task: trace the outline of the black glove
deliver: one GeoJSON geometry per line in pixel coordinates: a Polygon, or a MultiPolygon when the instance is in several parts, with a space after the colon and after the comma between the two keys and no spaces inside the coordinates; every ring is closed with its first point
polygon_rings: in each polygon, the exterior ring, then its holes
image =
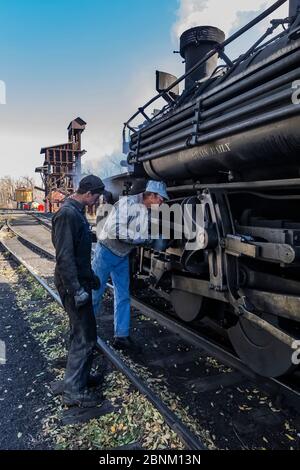
{"type": "Polygon", "coordinates": [[[91,286],[92,290],[99,290],[101,286],[101,282],[98,276],[94,273],[92,275],[91,286]]]}
{"type": "Polygon", "coordinates": [[[81,287],[80,289],[76,291],[74,296],[75,306],[77,308],[79,308],[85,305],[89,300],[90,295],[81,287]]]}

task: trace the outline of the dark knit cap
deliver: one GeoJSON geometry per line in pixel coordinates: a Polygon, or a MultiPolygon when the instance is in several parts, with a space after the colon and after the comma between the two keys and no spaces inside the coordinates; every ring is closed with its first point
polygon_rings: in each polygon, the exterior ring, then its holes
{"type": "Polygon", "coordinates": [[[81,180],[79,184],[79,189],[82,191],[86,192],[90,191],[97,192],[101,195],[104,191],[105,186],[104,184],[100,178],[94,175],[88,175],[81,180]]]}

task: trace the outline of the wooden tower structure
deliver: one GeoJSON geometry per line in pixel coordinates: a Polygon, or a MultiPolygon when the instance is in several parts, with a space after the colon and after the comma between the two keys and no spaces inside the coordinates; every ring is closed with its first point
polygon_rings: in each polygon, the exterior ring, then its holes
{"type": "Polygon", "coordinates": [[[65,143],[42,148],[40,152],[44,157],[44,161],[43,166],[36,168],[36,172],[41,174],[45,190],[45,208],[46,212],[56,212],[65,198],[76,190],[81,176],[81,157],[87,152],[81,149],[81,133],[85,130],[86,122],[78,117],[69,123],[68,129],[68,142],[65,143]]]}

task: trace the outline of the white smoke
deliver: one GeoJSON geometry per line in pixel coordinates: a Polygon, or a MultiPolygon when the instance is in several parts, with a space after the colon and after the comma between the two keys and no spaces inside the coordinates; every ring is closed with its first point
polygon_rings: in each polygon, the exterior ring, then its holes
{"type": "MultiPolygon", "coordinates": [[[[172,29],[173,42],[177,43],[180,35],[187,29],[195,26],[204,25],[209,25],[218,27],[224,31],[227,36],[234,29],[240,28],[243,24],[240,24],[244,15],[253,13],[253,18],[262,11],[274,4],[275,0],[186,0],[180,0],[177,12],[177,19],[172,29]]],[[[272,14],[273,18],[284,18],[288,16],[288,1],[272,14]]],[[[261,27],[265,30],[270,20],[266,18],[261,27]]]]}

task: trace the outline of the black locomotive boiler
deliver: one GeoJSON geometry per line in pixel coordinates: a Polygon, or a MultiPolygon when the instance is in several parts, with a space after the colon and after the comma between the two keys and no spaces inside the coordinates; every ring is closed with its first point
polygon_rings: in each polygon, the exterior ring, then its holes
{"type": "Polygon", "coordinates": [[[225,332],[239,357],[260,375],[277,377],[297,368],[300,333],[300,54],[300,0],[289,1],[289,17],[282,19],[276,19],[276,9],[286,1],[280,0],[228,39],[220,29],[210,26],[199,26],[185,31],[180,38],[180,53],[185,61],[185,74],[179,79],[163,72],[156,72],[156,87],[159,94],[137,111],[124,126],[124,137],[129,134],[128,173],[112,178],[108,184],[115,198],[121,195],[139,192],[149,178],[166,181],[171,198],[170,205],[174,202],[192,207],[189,213],[196,230],[193,236],[193,250],[186,248],[191,241],[185,236],[181,239],[174,237],[174,226],[169,241],[153,248],[140,248],[133,269],[134,277],[146,278],[156,292],[169,299],[178,317],[187,322],[209,322],[225,332]],[[270,27],[246,52],[233,61],[226,53],[226,46],[270,15],[270,27]],[[151,114],[147,109],[158,98],[164,98],[165,105],[151,114]],[[194,218],[194,209],[202,212],[201,223],[194,218]],[[184,80],[184,90],[179,93],[179,83],[184,80]]]}

